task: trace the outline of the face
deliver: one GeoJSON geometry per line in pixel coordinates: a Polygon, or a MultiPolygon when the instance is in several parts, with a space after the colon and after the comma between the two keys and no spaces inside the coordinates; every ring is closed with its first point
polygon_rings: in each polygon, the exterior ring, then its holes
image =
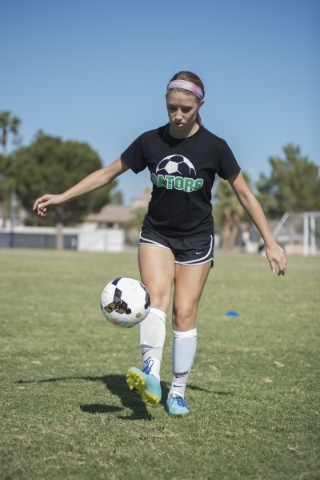
{"type": "Polygon", "coordinates": [[[170,133],[179,138],[187,137],[195,133],[198,129],[198,125],[196,122],[197,113],[204,101],[197,100],[195,96],[172,89],[167,94],[167,108],[170,124],[170,133]]]}

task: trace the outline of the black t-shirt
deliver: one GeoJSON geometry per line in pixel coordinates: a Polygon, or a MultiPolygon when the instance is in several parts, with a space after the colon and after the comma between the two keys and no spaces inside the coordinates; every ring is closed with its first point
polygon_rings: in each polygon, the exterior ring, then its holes
{"type": "Polygon", "coordinates": [[[135,140],[121,155],[122,159],[134,173],[138,173],[147,167],[150,171],[153,188],[151,200],[144,224],[169,237],[180,238],[213,234],[213,223],[211,197],[211,191],[216,174],[223,179],[227,179],[239,172],[240,168],[231,150],[225,141],[202,127],[192,136],[181,139],[174,138],[168,132],[168,125],[144,133],[135,140]]]}

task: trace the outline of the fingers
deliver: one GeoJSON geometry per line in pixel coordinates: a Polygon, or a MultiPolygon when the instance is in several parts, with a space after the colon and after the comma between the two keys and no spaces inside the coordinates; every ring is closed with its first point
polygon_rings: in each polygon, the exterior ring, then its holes
{"type": "Polygon", "coordinates": [[[279,261],[280,262],[277,262],[279,270],[278,272],[278,276],[282,275],[283,276],[285,275],[286,271],[287,262],[286,259],[283,249],[281,249],[281,255],[279,261]]]}
{"type": "Polygon", "coordinates": [[[37,210],[39,206],[39,205],[43,203],[46,196],[43,196],[41,197],[35,201],[35,202],[33,206],[33,210],[37,210]]]}
{"type": "Polygon", "coordinates": [[[272,250],[267,252],[267,257],[269,261],[270,267],[272,271],[272,273],[275,273],[275,263],[277,264],[278,268],[278,276],[284,276],[286,272],[286,268],[287,264],[285,256],[283,249],[279,246],[277,244],[277,248],[273,248],[272,250]]]}
{"type": "Polygon", "coordinates": [[[44,216],[42,217],[46,216],[47,208],[43,205],[45,204],[40,203],[38,207],[37,212],[39,216],[44,216]]]}
{"type": "Polygon", "coordinates": [[[275,268],[273,260],[270,261],[269,259],[269,262],[272,273],[275,273],[275,268]]]}
{"type": "Polygon", "coordinates": [[[278,274],[279,277],[281,275],[284,276],[286,272],[286,269],[287,263],[284,255],[283,254],[283,258],[280,264],[278,264],[279,269],[278,274]]]}
{"type": "Polygon", "coordinates": [[[37,206],[36,211],[37,209],[37,214],[40,216],[45,216],[47,211],[47,209],[44,205],[43,203],[39,203],[37,206]]]}
{"type": "Polygon", "coordinates": [[[47,207],[50,203],[50,196],[46,195],[44,195],[35,201],[33,208],[33,210],[36,210],[38,215],[43,217],[45,216],[47,211],[47,207]]]}

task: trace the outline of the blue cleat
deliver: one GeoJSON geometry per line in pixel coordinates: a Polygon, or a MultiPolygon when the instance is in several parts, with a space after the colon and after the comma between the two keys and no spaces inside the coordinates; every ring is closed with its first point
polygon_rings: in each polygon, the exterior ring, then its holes
{"type": "Polygon", "coordinates": [[[178,416],[185,416],[189,414],[189,408],[183,397],[182,397],[178,395],[174,396],[169,396],[166,402],[166,407],[169,414],[169,415],[178,416]]]}
{"type": "Polygon", "coordinates": [[[135,367],[130,367],[126,375],[126,381],[128,385],[130,390],[135,390],[142,398],[146,403],[155,404],[159,403],[162,396],[162,392],[160,382],[157,378],[152,375],[145,373],[139,369],[135,367]]]}

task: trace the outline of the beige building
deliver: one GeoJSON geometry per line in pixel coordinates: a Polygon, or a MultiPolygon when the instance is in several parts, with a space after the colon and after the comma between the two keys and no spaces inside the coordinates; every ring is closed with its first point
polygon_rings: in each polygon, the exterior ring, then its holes
{"type": "Polygon", "coordinates": [[[128,220],[134,218],[135,211],[140,209],[147,210],[151,197],[152,187],[148,186],[144,186],[142,189],[141,197],[131,199],[130,206],[109,204],[105,206],[97,214],[91,214],[86,217],[82,227],[91,229],[102,228],[108,228],[121,229],[128,220]]]}

